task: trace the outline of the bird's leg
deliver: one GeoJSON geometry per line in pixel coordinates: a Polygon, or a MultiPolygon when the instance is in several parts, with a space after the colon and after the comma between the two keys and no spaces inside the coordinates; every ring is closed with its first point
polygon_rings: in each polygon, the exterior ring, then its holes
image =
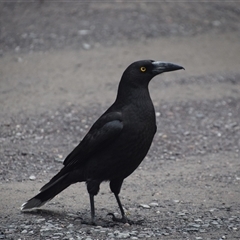
{"type": "Polygon", "coordinates": [[[128,219],[126,216],[120,200],[119,195],[120,191],[123,181],[123,179],[115,179],[110,181],[110,188],[111,190],[114,194],[118,204],[122,217],[120,218],[114,217],[116,216],[112,213],[110,213],[106,214],[112,216],[112,220],[116,222],[126,223],[133,224],[142,224],[142,222],[144,221],[140,220],[136,222],[132,222],[134,221],[128,219]]]}
{"type": "Polygon", "coordinates": [[[94,196],[99,192],[100,186],[100,181],[96,180],[89,180],[85,183],[87,184],[87,188],[89,195],[90,199],[91,215],[91,223],[92,225],[96,225],[95,218],[95,211],[94,200],[94,196]]]}
{"type": "Polygon", "coordinates": [[[120,200],[118,194],[119,196],[120,191],[123,181],[123,179],[115,179],[111,181],[110,182],[110,188],[111,190],[114,194],[116,199],[121,212],[122,218],[118,218],[112,213],[107,214],[111,216],[112,216],[112,220],[118,222],[126,223],[130,223],[131,225],[131,221],[126,218],[125,213],[120,200]]]}
{"type": "Polygon", "coordinates": [[[89,193],[90,199],[91,213],[91,219],[92,225],[96,225],[95,218],[95,212],[94,199],[94,195],[90,194],[89,193]]]}
{"type": "Polygon", "coordinates": [[[112,213],[108,213],[108,215],[112,216],[112,220],[116,222],[129,223],[131,223],[131,221],[130,221],[126,218],[125,213],[120,200],[118,194],[114,193],[116,199],[121,212],[122,218],[120,218],[114,217],[116,216],[112,213]]]}
{"type": "Polygon", "coordinates": [[[125,218],[125,213],[120,200],[118,194],[116,194],[114,193],[116,199],[121,212],[122,218],[125,218]]]}
{"type": "Polygon", "coordinates": [[[116,216],[112,213],[110,213],[106,214],[112,216],[112,220],[116,222],[127,223],[131,224],[129,225],[136,224],[141,225],[143,222],[143,220],[133,221],[127,218],[126,216],[120,200],[118,194],[114,193],[116,199],[121,212],[122,218],[120,218],[114,217],[116,216]]]}

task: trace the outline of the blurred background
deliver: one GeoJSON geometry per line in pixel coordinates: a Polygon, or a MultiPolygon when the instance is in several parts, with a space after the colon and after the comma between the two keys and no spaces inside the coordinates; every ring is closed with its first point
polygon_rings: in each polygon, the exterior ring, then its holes
{"type": "MultiPolygon", "coordinates": [[[[124,69],[133,61],[141,59],[152,59],[177,62],[187,69],[180,77],[216,74],[234,74],[239,72],[240,46],[239,48],[240,25],[239,16],[240,10],[238,2],[219,1],[187,2],[178,1],[174,2],[136,1],[25,1],[11,2],[3,1],[0,5],[0,22],[1,92],[0,98],[3,109],[19,110],[36,109],[31,103],[43,110],[50,104],[63,104],[66,100],[80,104],[99,101],[110,104],[114,100],[116,86],[124,69]]],[[[174,94],[175,98],[192,97],[191,90],[187,93],[186,88],[180,95],[177,89],[174,94]]],[[[161,84],[153,82],[153,97],[161,90],[161,84]]],[[[165,77],[168,83],[169,78],[173,79],[176,73],[165,77]]],[[[164,92],[159,97],[168,98],[169,94],[164,92]]],[[[205,96],[209,98],[210,93],[205,96]]]]}
{"type": "Polygon", "coordinates": [[[200,1],[199,3],[192,1],[185,2],[179,1],[172,2],[162,1],[158,2],[154,1],[64,1],[47,1],[20,1],[13,3],[5,2],[1,3],[1,53],[2,55],[8,51],[22,52],[37,51],[45,51],[51,49],[61,49],[67,47],[71,49],[84,49],[88,50],[97,47],[102,46],[106,47],[131,41],[138,42],[161,37],[185,37],[187,38],[203,34],[215,34],[237,32],[239,31],[239,7],[237,2],[220,1],[216,2],[212,1],[200,1]]]}

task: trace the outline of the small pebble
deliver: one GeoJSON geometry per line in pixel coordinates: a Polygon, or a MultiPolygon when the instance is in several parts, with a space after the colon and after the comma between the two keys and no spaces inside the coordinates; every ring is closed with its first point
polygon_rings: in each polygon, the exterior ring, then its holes
{"type": "Polygon", "coordinates": [[[222,23],[218,20],[216,20],[212,22],[212,25],[215,27],[219,27],[221,24],[222,23]]]}
{"type": "Polygon", "coordinates": [[[73,228],[75,226],[72,224],[70,224],[66,227],[69,228],[73,228]]]}
{"type": "Polygon", "coordinates": [[[61,232],[57,233],[53,233],[53,235],[58,236],[63,236],[63,233],[59,233],[61,232]]]}
{"type": "Polygon", "coordinates": [[[79,35],[83,35],[81,36],[85,35],[88,35],[90,32],[90,30],[83,29],[78,31],[79,35]]]}
{"type": "Polygon", "coordinates": [[[189,223],[188,226],[195,227],[195,228],[199,228],[201,226],[199,224],[191,223],[189,223]]]}
{"type": "Polygon", "coordinates": [[[213,212],[217,210],[216,208],[213,208],[208,211],[213,212]]]}
{"type": "Polygon", "coordinates": [[[18,61],[16,62],[22,63],[23,61],[24,60],[20,57],[19,56],[16,60],[18,61]]]}
{"type": "Polygon", "coordinates": [[[87,43],[83,43],[82,45],[85,50],[89,50],[91,47],[91,45],[87,43]]]}
{"type": "Polygon", "coordinates": [[[170,234],[166,232],[165,232],[163,233],[162,234],[162,235],[167,236],[170,234]]]}
{"type": "Polygon", "coordinates": [[[187,214],[183,212],[179,212],[178,215],[179,216],[185,216],[187,214]]]}
{"type": "Polygon", "coordinates": [[[193,221],[198,222],[202,222],[202,220],[200,219],[196,219],[193,221]]]}
{"type": "Polygon", "coordinates": [[[208,228],[210,225],[206,223],[207,224],[203,224],[202,227],[204,228],[208,228]]]}
{"type": "Polygon", "coordinates": [[[139,233],[136,231],[132,231],[131,230],[130,235],[135,236],[139,233]]]}
{"type": "Polygon", "coordinates": [[[19,52],[20,51],[20,47],[18,45],[15,49],[15,52],[19,52]]]}
{"type": "Polygon", "coordinates": [[[146,204],[140,204],[141,207],[146,209],[150,209],[150,206],[146,204]]]}
{"type": "Polygon", "coordinates": [[[64,160],[61,158],[55,157],[54,160],[56,162],[63,163],[64,160]]]}
{"type": "Polygon", "coordinates": [[[35,175],[31,175],[30,174],[29,179],[33,181],[36,180],[36,176],[35,175]]]}
{"type": "Polygon", "coordinates": [[[125,239],[130,237],[130,234],[126,232],[122,232],[124,233],[117,233],[119,234],[115,237],[121,239],[125,239]]]}
{"type": "Polygon", "coordinates": [[[159,206],[159,204],[155,202],[152,202],[148,205],[151,207],[155,207],[159,206]]]}
{"type": "Polygon", "coordinates": [[[46,218],[39,218],[41,219],[36,219],[36,223],[40,223],[46,220],[44,219],[46,218]]]}

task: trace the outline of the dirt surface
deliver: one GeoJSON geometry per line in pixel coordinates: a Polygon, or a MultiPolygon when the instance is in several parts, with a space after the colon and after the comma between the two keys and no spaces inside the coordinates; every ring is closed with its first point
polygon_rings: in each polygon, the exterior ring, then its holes
{"type": "Polygon", "coordinates": [[[206,3],[146,3],[96,2],[88,3],[51,3],[41,1],[36,3],[0,3],[0,129],[0,239],[167,239],[223,239],[240,239],[240,96],[240,29],[239,20],[240,8],[238,3],[206,3]],[[129,218],[136,221],[141,219],[143,224],[113,224],[107,213],[112,212],[119,213],[116,202],[106,183],[102,183],[100,192],[96,199],[96,214],[98,226],[94,227],[82,223],[81,219],[90,220],[90,209],[88,195],[84,184],[75,184],[64,191],[41,209],[30,214],[20,213],[21,204],[37,193],[41,186],[45,183],[61,168],[63,159],[78,143],[96,119],[114,100],[119,80],[124,69],[132,62],[141,59],[149,59],[169,61],[182,65],[187,70],[165,74],[154,78],[150,85],[150,91],[156,110],[158,130],[149,153],[139,168],[124,182],[120,196],[129,218]]]}

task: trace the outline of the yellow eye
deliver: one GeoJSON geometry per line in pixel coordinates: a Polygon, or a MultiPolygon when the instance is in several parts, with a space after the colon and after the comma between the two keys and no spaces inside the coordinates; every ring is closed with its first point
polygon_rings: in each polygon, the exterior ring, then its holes
{"type": "Polygon", "coordinates": [[[141,72],[145,72],[146,71],[146,67],[142,67],[140,68],[141,72]]]}

